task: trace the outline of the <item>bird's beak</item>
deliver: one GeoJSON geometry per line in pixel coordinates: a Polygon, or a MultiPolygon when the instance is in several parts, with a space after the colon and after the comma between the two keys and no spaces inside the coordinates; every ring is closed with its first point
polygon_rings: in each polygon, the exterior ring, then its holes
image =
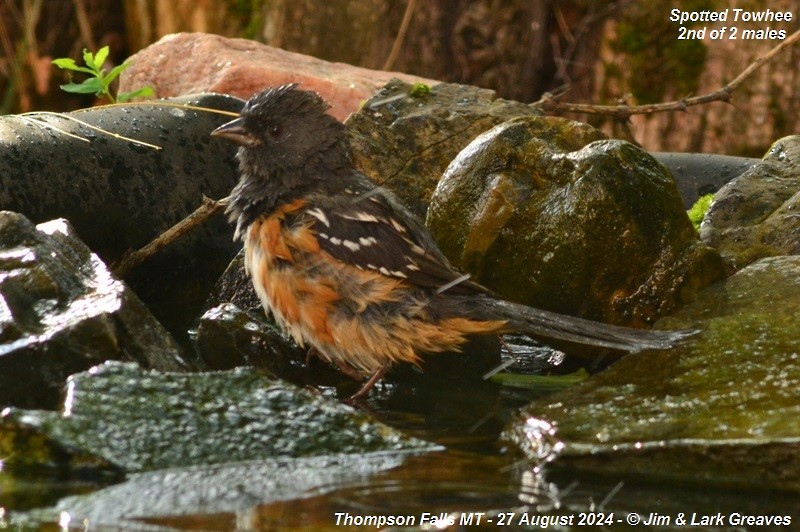
{"type": "Polygon", "coordinates": [[[240,145],[250,147],[260,144],[260,141],[245,127],[243,118],[240,117],[219,127],[210,133],[212,136],[221,137],[240,145]]]}

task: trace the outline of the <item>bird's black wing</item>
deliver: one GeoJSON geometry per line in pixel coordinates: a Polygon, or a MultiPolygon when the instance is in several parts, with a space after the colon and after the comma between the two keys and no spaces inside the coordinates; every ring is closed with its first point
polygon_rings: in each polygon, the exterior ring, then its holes
{"type": "Polygon", "coordinates": [[[386,190],[371,185],[363,186],[361,181],[354,181],[350,187],[331,195],[312,195],[302,215],[315,231],[322,250],[335,259],[362,269],[375,271],[387,276],[401,279],[414,286],[437,290],[476,294],[488,291],[452,267],[424,226],[386,190]]]}

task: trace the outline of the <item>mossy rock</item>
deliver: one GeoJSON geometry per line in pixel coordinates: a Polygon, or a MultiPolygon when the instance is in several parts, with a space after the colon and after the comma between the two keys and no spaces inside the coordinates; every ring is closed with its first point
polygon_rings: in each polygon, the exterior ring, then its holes
{"type": "Polygon", "coordinates": [[[667,170],[644,151],[624,141],[606,140],[602,133],[585,124],[553,117],[521,117],[507,121],[476,138],[448,167],[433,195],[426,223],[448,257],[458,267],[508,299],[551,310],[623,325],[645,325],[692,298],[696,291],[723,276],[723,265],[717,254],[700,243],[684,209],[673,179],[667,170]]]}
{"type": "Polygon", "coordinates": [[[530,456],[549,455],[557,469],[576,470],[619,477],[629,476],[731,487],[753,487],[800,491],[800,301],[800,257],[781,257],[761,260],[699,294],[697,300],[656,324],[657,328],[699,329],[697,339],[670,351],[644,352],[627,356],[603,372],[563,392],[541,399],[524,408],[516,422],[506,430],[506,437],[530,456]],[[556,428],[551,439],[535,437],[542,420],[556,428]],[[563,445],[559,453],[552,450],[563,445]]]}
{"type": "Polygon", "coordinates": [[[368,100],[358,112],[350,116],[346,122],[352,148],[351,153],[354,165],[374,181],[393,191],[415,214],[424,218],[430,197],[446,167],[457,154],[479,134],[508,119],[519,116],[540,115],[541,111],[523,103],[496,98],[493,91],[472,86],[442,83],[431,87],[426,91],[407,83],[394,79],[368,100]]]}
{"type": "Polygon", "coordinates": [[[737,270],[763,257],[800,254],[800,217],[796,214],[800,209],[800,136],[794,135],[776,141],[762,160],[720,190],[717,194],[700,228],[700,234],[703,241],[719,250],[723,257],[737,270]]]}

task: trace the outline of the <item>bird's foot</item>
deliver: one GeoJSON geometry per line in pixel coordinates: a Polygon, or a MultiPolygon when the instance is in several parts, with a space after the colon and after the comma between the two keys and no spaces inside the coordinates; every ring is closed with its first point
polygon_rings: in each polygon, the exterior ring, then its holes
{"type": "Polygon", "coordinates": [[[355,402],[360,400],[367,396],[376,383],[380,381],[387,373],[389,368],[385,366],[380,369],[366,381],[360,389],[348,399],[348,402],[355,402]]]}

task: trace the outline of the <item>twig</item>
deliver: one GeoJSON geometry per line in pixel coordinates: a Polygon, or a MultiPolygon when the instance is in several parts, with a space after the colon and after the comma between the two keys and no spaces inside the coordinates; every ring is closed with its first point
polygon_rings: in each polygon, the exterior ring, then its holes
{"type": "Polygon", "coordinates": [[[135,267],[181,236],[197,226],[202,224],[225,208],[229,202],[229,197],[218,200],[213,200],[203,195],[203,202],[201,206],[182,220],[168,229],[152,241],[140,249],[127,253],[112,265],[112,271],[119,277],[124,277],[135,267]]]}
{"type": "Polygon", "coordinates": [[[385,71],[391,69],[395,61],[405,37],[412,17],[416,1],[417,0],[408,0],[405,12],[396,38],[391,49],[390,53],[381,69],[385,71]]]}
{"type": "Polygon", "coordinates": [[[630,105],[601,105],[570,103],[563,103],[556,101],[553,95],[547,93],[538,101],[529,105],[551,112],[598,114],[613,116],[624,120],[634,114],[650,114],[671,111],[683,111],[692,106],[704,104],[716,101],[729,101],[734,91],[751,75],[759,68],[773,59],[787,48],[800,40],[800,29],[778,45],[752,63],[734,79],[723,87],[713,92],[702,95],[665,103],[629,106],[630,105]]]}

